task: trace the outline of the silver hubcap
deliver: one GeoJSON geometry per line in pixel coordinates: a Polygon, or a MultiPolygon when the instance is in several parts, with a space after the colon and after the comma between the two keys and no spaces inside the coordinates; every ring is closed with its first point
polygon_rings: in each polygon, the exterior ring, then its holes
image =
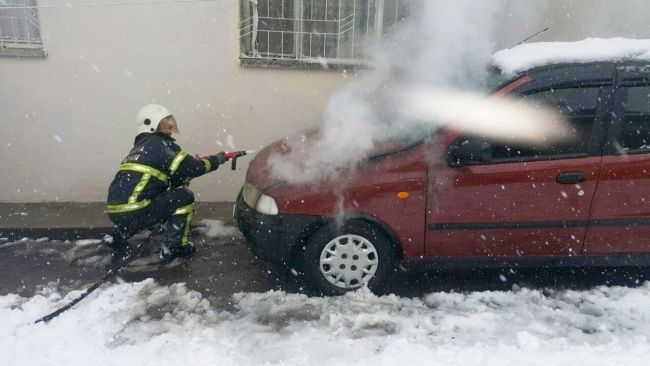
{"type": "Polygon", "coordinates": [[[320,255],[320,268],[321,272],[328,282],[339,288],[346,289],[358,288],[367,283],[375,275],[378,265],[378,254],[376,249],[370,241],[358,235],[347,234],[335,238],[326,244],[320,255]]]}

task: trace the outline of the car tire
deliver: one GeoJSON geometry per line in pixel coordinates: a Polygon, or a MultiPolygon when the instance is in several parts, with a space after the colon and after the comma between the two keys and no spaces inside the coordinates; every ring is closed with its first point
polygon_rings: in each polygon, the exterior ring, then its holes
{"type": "Polygon", "coordinates": [[[319,294],[326,295],[341,295],[347,292],[355,290],[365,285],[372,290],[378,290],[395,268],[395,249],[390,240],[377,226],[361,220],[351,220],[339,227],[335,223],[329,224],[319,229],[309,240],[304,251],[303,262],[303,273],[307,286],[319,294]]]}

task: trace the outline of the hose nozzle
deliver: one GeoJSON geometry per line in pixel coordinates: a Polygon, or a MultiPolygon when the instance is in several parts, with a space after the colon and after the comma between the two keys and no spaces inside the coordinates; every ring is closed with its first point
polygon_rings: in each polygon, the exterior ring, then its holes
{"type": "Polygon", "coordinates": [[[242,157],[255,152],[254,150],[249,150],[251,151],[239,151],[226,153],[226,156],[230,157],[231,161],[231,168],[232,170],[236,170],[237,158],[242,157]]]}

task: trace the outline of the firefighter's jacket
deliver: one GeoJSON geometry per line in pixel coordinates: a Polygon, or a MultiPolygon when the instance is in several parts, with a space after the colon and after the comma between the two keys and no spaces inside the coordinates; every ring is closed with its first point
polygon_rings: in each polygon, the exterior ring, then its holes
{"type": "Polygon", "coordinates": [[[188,180],[216,170],[223,160],[218,154],[202,159],[196,159],[184,152],[172,137],[159,133],[142,133],[136,137],[134,146],[122,163],[120,168],[109,187],[106,212],[110,214],[132,212],[148,207],[151,199],[171,187],[177,187],[183,185],[188,180]]]}

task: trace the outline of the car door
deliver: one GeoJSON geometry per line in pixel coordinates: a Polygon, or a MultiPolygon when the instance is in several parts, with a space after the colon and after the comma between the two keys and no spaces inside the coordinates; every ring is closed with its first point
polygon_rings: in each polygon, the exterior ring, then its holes
{"type": "MultiPolygon", "coordinates": [[[[572,143],[549,145],[544,148],[487,141],[492,157],[488,162],[471,161],[456,167],[445,161],[431,168],[429,173],[427,212],[426,255],[437,257],[503,257],[569,255],[581,253],[592,200],[595,193],[601,164],[601,148],[603,136],[603,100],[609,100],[610,86],[578,84],[529,91],[521,97],[548,105],[563,113],[577,137],[572,143]]],[[[454,132],[446,131],[440,139],[449,142],[448,150],[459,146],[476,144],[475,140],[486,140],[478,136],[454,136],[454,132]]]]}
{"type": "Polygon", "coordinates": [[[585,254],[650,253],[650,75],[644,80],[629,74],[629,71],[621,70],[623,81],[617,93],[614,113],[615,121],[608,135],[609,148],[603,158],[603,165],[599,184],[596,192],[591,215],[591,222],[585,244],[585,254]]]}

